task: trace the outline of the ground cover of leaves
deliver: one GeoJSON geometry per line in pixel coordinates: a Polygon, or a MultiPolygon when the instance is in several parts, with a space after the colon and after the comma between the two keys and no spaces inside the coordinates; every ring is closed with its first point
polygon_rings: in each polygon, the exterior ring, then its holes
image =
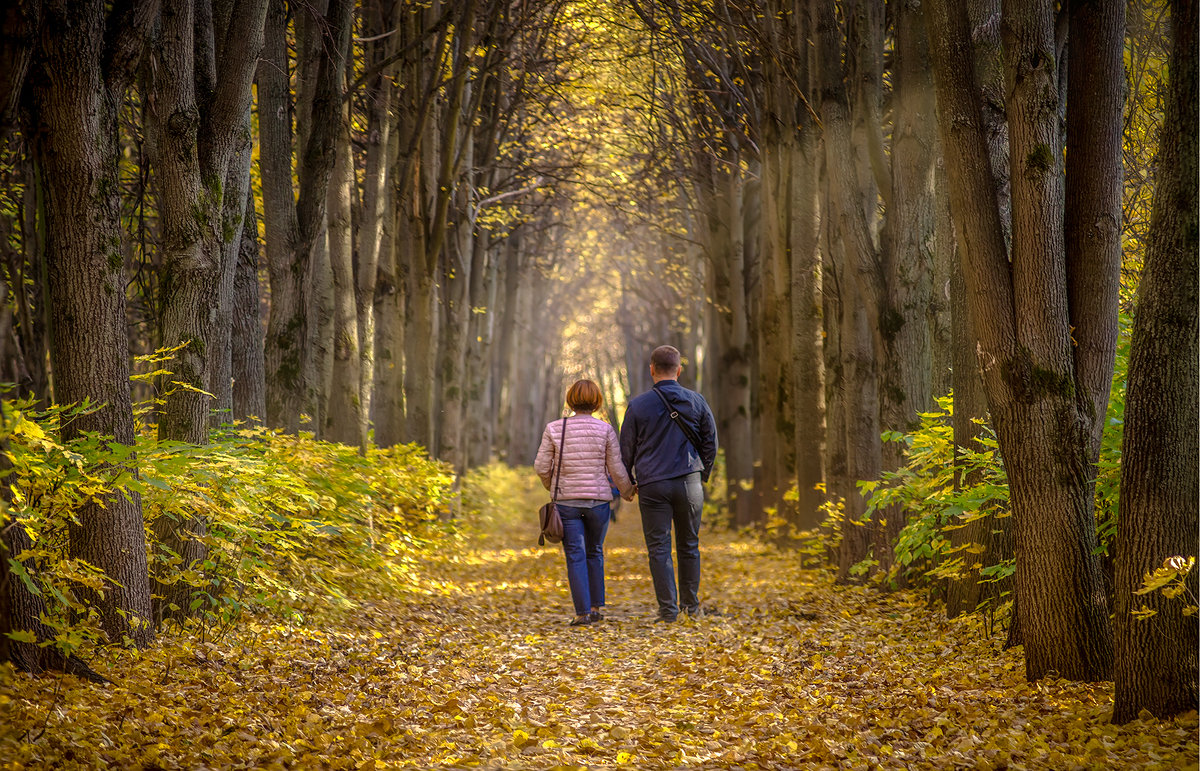
{"type": "Polygon", "coordinates": [[[418,584],[388,600],[365,603],[337,624],[310,618],[303,625],[261,620],[215,642],[165,634],[151,651],[94,662],[115,683],[98,686],[65,676],[37,679],[0,669],[0,768],[78,767],[163,768],[615,767],[660,768],[1196,768],[1197,713],[1167,722],[1146,719],[1121,727],[1110,725],[1112,683],[1025,682],[1018,652],[1004,652],[972,622],[949,621],[914,596],[835,587],[826,574],[795,568],[795,559],[753,542],[710,532],[703,536],[703,596],[722,614],[670,625],[652,624],[652,595],[636,511],[628,511],[608,536],[608,619],[590,627],[572,628],[561,550],[532,546],[529,523],[439,552],[418,584]]]}

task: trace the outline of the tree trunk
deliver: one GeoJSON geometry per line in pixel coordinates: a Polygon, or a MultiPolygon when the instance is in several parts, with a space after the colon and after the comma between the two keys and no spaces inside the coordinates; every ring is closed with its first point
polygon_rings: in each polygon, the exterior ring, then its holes
{"type": "MultiPolygon", "coordinates": [[[[956,266],[951,281],[953,396],[953,414],[952,418],[956,463],[964,452],[976,452],[983,449],[978,440],[982,427],[975,421],[986,417],[986,405],[976,357],[975,340],[968,313],[966,290],[960,267],[956,266]]],[[[962,575],[947,585],[946,602],[947,616],[952,619],[963,613],[973,612],[984,601],[997,601],[1004,592],[1011,589],[1011,581],[980,583],[980,569],[994,565],[1012,556],[1010,527],[1011,517],[998,518],[989,516],[963,524],[950,532],[950,540],[953,548],[976,544],[984,549],[978,555],[960,551],[965,563],[962,575]]],[[[955,490],[979,483],[977,476],[964,476],[961,470],[955,473],[955,490]]]]}
{"type": "Polygon", "coordinates": [[[263,343],[264,331],[261,316],[259,284],[259,252],[257,219],[253,192],[247,192],[235,278],[232,319],[231,369],[232,373],[232,406],[234,420],[260,424],[265,415],[265,369],[263,343]]]}
{"type": "MultiPolygon", "coordinates": [[[[215,408],[211,416],[211,427],[216,428],[231,421],[235,417],[233,408],[234,392],[234,356],[234,336],[237,275],[243,243],[244,222],[248,214],[256,224],[252,203],[248,212],[245,202],[251,193],[252,138],[251,101],[247,100],[242,119],[234,139],[234,149],[228,165],[223,198],[219,244],[220,258],[220,281],[217,310],[213,335],[213,347],[216,355],[211,365],[210,391],[214,396],[215,408]]],[[[261,360],[261,341],[256,346],[261,360]]],[[[246,81],[253,77],[253,67],[246,81]]]]}
{"type": "Polygon", "coordinates": [[[1125,4],[1116,0],[1073,0],[1069,3],[1068,84],[1066,126],[1067,143],[1071,150],[1066,157],[1066,203],[1064,224],[1068,297],[1080,412],[1088,423],[1088,479],[1094,479],[1111,387],[1118,334],[1118,312],[1120,283],[1123,168],[1122,163],[1122,120],[1125,87],[1124,64],[1125,4]]]}
{"type": "Polygon", "coordinates": [[[850,580],[851,568],[868,557],[871,544],[875,545],[874,559],[881,560],[880,546],[875,537],[877,524],[867,516],[867,499],[857,487],[858,481],[879,479],[881,471],[881,437],[879,419],[878,373],[872,332],[862,298],[854,278],[842,282],[842,328],[840,333],[844,374],[845,404],[845,440],[847,483],[845,493],[845,516],[838,577],[843,581],[850,580]]]}
{"type": "Polygon", "coordinates": [[[214,216],[213,205],[220,206],[224,174],[206,180],[202,189],[198,133],[201,116],[196,99],[193,31],[197,25],[192,0],[164,0],[161,16],[161,31],[153,52],[151,92],[155,107],[150,128],[154,133],[155,163],[161,223],[163,261],[161,270],[162,310],[161,324],[164,346],[179,347],[170,365],[171,373],[164,384],[166,399],[159,421],[159,438],[199,444],[207,443],[211,397],[208,393],[212,326],[209,321],[217,303],[219,256],[207,248],[214,216]]]}
{"type": "MultiPolygon", "coordinates": [[[[891,191],[887,225],[889,237],[883,253],[886,296],[879,321],[884,353],[879,390],[883,431],[909,432],[918,426],[920,413],[929,412],[932,396],[932,339],[930,323],[935,226],[934,180],[936,141],[933,95],[924,22],[917,2],[901,2],[895,10],[894,122],[891,159],[891,191]]],[[[875,549],[880,571],[889,576],[894,564],[894,545],[905,522],[905,512],[900,505],[886,508],[876,535],[875,549]]],[[[903,446],[895,441],[884,444],[882,470],[895,471],[904,464],[903,446]]]]}
{"type": "MultiPolygon", "coordinates": [[[[249,109],[252,83],[267,0],[247,0],[234,4],[229,21],[239,34],[223,39],[220,53],[203,46],[215,39],[213,14],[200,12],[192,0],[165,0],[161,17],[161,34],[153,53],[152,92],[159,206],[162,214],[162,332],[164,345],[177,347],[158,432],[161,439],[206,445],[210,423],[222,420],[213,408],[231,408],[230,371],[230,315],[234,262],[233,247],[240,227],[249,175],[249,109]],[[217,54],[223,61],[218,75],[215,64],[217,54]]],[[[208,549],[200,541],[207,532],[207,523],[202,517],[189,517],[180,522],[162,516],[153,523],[158,544],[190,566],[205,558],[208,549]]],[[[191,589],[187,584],[158,578],[155,620],[187,614],[191,589]]]]}
{"type": "MultiPolygon", "coordinates": [[[[375,396],[376,338],[376,297],[382,250],[391,250],[391,241],[384,242],[384,231],[394,236],[394,212],[388,205],[393,199],[391,185],[399,148],[391,108],[395,94],[396,65],[389,65],[368,83],[365,94],[367,102],[367,150],[364,164],[361,220],[358,224],[355,281],[358,339],[361,352],[359,368],[360,381],[358,443],[363,454],[368,446],[368,431],[375,396]]],[[[388,34],[400,20],[400,2],[392,1],[371,4],[369,11],[364,8],[364,28],[367,38],[388,34]]],[[[381,59],[392,59],[399,44],[399,35],[389,34],[383,40],[368,43],[364,57],[366,66],[379,66],[381,59]]],[[[394,307],[396,283],[389,288],[390,303],[387,311],[399,319],[403,313],[394,307]]]]}
{"type": "Polygon", "coordinates": [[[1038,679],[1052,672],[1069,679],[1094,680],[1106,677],[1111,668],[1111,642],[1104,591],[1094,554],[1095,526],[1085,461],[1088,426],[1078,412],[1065,283],[1066,271],[1062,244],[1061,147],[1057,135],[1057,93],[1052,14],[1048,2],[1018,9],[1005,7],[1004,29],[1011,95],[1008,105],[1013,164],[1013,252],[1011,268],[1006,254],[996,188],[991,178],[965,7],[943,0],[928,0],[926,7],[938,94],[938,118],[952,192],[952,209],[964,241],[964,275],[986,393],[1009,477],[1018,563],[1016,584],[1028,679],[1038,679]]]}
{"type": "Polygon", "coordinates": [[[0,141],[4,140],[6,135],[16,125],[22,93],[27,73],[35,52],[39,27],[41,23],[41,0],[29,0],[25,2],[7,4],[0,14],[0,141]]]}
{"type": "Polygon", "coordinates": [[[825,498],[819,488],[825,482],[824,449],[827,428],[824,419],[825,406],[822,325],[822,301],[823,287],[818,246],[819,207],[818,202],[818,164],[819,148],[817,130],[806,107],[798,105],[796,109],[801,115],[797,152],[792,157],[793,167],[792,174],[791,277],[792,329],[791,353],[794,373],[795,447],[798,498],[795,523],[800,530],[813,530],[822,523],[820,507],[825,498]]]}
{"type": "MultiPolygon", "coordinates": [[[[1003,101],[1003,77],[999,35],[999,0],[973,0],[969,7],[971,28],[981,31],[975,35],[973,57],[979,79],[979,95],[990,170],[998,200],[1006,254],[1011,240],[1011,198],[1009,188],[1009,160],[1008,137],[1003,101]]],[[[951,276],[952,356],[954,400],[953,426],[956,458],[964,452],[980,450],[977,440],[981,430],[974,419],[986,420],[987,409],[977,354],[977,338],[972,328],[961,262],[956,254],[951,276]]],[[[1012,558],[1012,516],[998,519],[991,517],[977,520],[951,532],[951,545],[979,544],[985,551],[977,557],[980,568],[988,567],[1012,558]]],[[[1004,593],[1012,591],[1012,580],[979,584],[979,569],[968,567],[966,575],[947,586],[947,612],[949,617],[975,610],[983,601],[998,601],[1004,593]]],[[[955,483],[958,488],[977,481],[956,476],[955,483]]],[[[1014,607],[1014,624],[1010,629],[1013,636],[1019,634],[1014,607]]],[[[941,172],[939,189],[945,189],[946,175],[941,172]]]]}
{"type": "MultiPolygon", "coordinates": [[[[328,186],[335,159],[334,141],[338,131],[342,97],[341,69],[348,53],[352,6],[351,0],[332,0],[322,23],[311,22],[312,38],[305,47],[318,59],[311,80],[301,77],[302,88],[311,91],[311,111],[299,125],[309,128],[298,149],[299,199],[292,199],[291,144],[286,36],[286,12],[281,2],[271,0],[263,62],[259,72],[259,106],[264,206],[271,280],[271,310],[266,343],[268,423],[294,433],[299,430],[302,410],[319,422],[322,384],[318,378],[317,336],[319,283],[324,278],[319,261],[323,252],[328,186]]],[[[321,424],[317,421],[312,427],[319,434],[321,424]]]]}
{"type": "Polygon", "coordinates": [[[1171,600],[1158,591],[1136,597],[1144,576],[1162,567],[1169,557],[1196,558],[1200,487],[1197,404],[1200,394],[1197,306],[1200,302],[1196,256],[1200,249],[1197,188],[1198,162],[1197,3],[1193,0],[1172,2],[1173,45],[1150,234],[1138,296],[1128,374],[1116,557],[1115,641],[1116,645],[1114,722],[1123,723],[1137,718],[1143,709],[1162,720],[1196,708],[1200,640],[1195,616],[1182,615],[1183,605],[1196,605],[1200,590],[1197,569],[1193,568],[1186,581],[1188,595],[1171,600]],[[1135,618],[1131,613],[1142,606],[1158,612],[1146,619],[1135,618]]]}
{"type": "Polygon", "coordinates": [[[712,215],[718,222],[713,249],[715,297],[718,306],[720,373],[717,391],[719,415],[723,418],[719,433],[725,452],[726,480],[733,525],[744,528],[760,521],[754,506],[753,486],[755,453],[753,440],[751,414],[751,347],[744,273],[745,242],[743,201],[744,181],[738,155],[734,154],[729,170],[716,173],[718,191],[716,201],[719,210],[712,215]]]}
{"type": "MultiPolygon", "coordinates": [[[[114,10],[120,18],[106,19],[105,3],[91,2],[82,5],[46,7],[37,71],[31,78],[36,137],[35,154],[46,181],[46,243],[53,342],[51,354],[55,376],[55,397],[60,404],[77,404],[87,400],[100,408],[63,426],[64,442],[91,431],[108,441],[131,446],[135,440],[129,377],[118,172],[118,112],[156,4],[136,3],[114,10]],[[108,26],[118,31],[106,41],[105,31],[108,26]]],[[[111,641],[146,645],[153,639],[146,545],[140,496],[134,491],[118,490],[81,505],[68,529],[70,555],[102,570],[109,581],[103,594],[81,588],[82,599],[99,612],[101,626],[111,641]]],[[[106,475],[117,469],[97,469],[106,475]]]]}
{"type": "Polygon", "coordinates": [[[290,70],[287,43],[287,9],[284,0],[270,0],[266,24],[263,58],[258,70],[258,106],[265,251],[268,264],[270,288],[270,308],[264,348],[266,379],[266,424],[295,434],[299,429],[304,396],[309,388],[305,378],[305,363],[311,359],[308,343],[308,317],[307,266],[295,262],[294,251],[298,235],[295,202],[292,183],[292,106],[288,74],[290,70]]]}
{"type": "Polygon", "coordinates": [[[372,367],[374,380],[374,390],[371,404],[376,446],[387,448],[406,440],[406,428],[404,379],[405,367],[406,294],[400,271],[399,250],[406,245],[402,238],[405,228],[401,220],[406,215],[396,201],[397,195],[393,191],[388,195],[390,215],[385,219],[387,235],[380,248],[377,278],[374,291],[374,307],[375,335],[372,367]]]}
{"type": "Polygon", "coordinates": [[[328,249],[333,282],[333,361],[324,436],[327,440],[360,447],[361,405],[360,353],[354,274],[354,256],[351,202],[355,180],[350,135],[348,104],[343,106],[335,145],[336,159],[328,190],[328,249]]]}
{"type": "Polygon", "coordinates": [[[756,422],[754,433],[758,438],[759,460],[755,468],[756,477],[755,492],[762,510],[774,510],[778,516],[783,515],[784,495],[791,480],[794,427],[792,403],[792,369],[790,355],[790,280],[787,245],[790,216],[791,155],[794,145],[789,136],[785,145],[777,125],[771,120],[773,128],[760,151],[762,156],[760,193],[761,225],[758,278],[758,312],[756,356],[756,422]]]}
{"type": "Polygon", "coordinates": [[[417,443],[434,453],[434,408],[435,368],[439,329],[436,323],[437,305],[437,293],[433,275],[424,274],[423,266],[411,266],[408,281],[409,293],[406,299],[406,322],[404,332],[404,391],[406,431],[404,440],[417,443]]]}

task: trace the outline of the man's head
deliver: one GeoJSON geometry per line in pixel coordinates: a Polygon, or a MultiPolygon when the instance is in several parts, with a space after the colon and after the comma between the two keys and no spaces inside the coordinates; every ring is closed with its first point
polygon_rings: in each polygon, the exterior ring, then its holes
{"type": "Polygon", "coordinates": [[[678,378],[682,368],[681,353],[675,348],[668,345],[656,347],[650,356],[651,374],[654,380],[673,380],[678,378]]]}

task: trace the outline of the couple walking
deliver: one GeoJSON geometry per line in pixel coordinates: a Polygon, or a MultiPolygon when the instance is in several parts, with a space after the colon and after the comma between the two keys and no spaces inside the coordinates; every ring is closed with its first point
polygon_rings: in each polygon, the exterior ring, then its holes
{"type": "Polygon", "coordinates": [[[592,416],[603,405],[601,390],[590,380],[577,381],[567,392],[567,404],[575,415],[547,424],[534,467],[547,490],[558,489],[557,503],[564,530],[563,545],[575,615],[573,627],[601,620],[605,603],[603,543],[609,523],[613,483],[626,501],[637,493],[660,621],[675,622],[681,608],[691,615],[701,611],[698,593],[700,577],[699,532],[703,499],[702,482],[707,481],[716,457],[717,441],[713,415],[703,397],[677,383],[682,367],[680,352],[671,346],[661,346],[652,351],[650,365],[653,388],[629,401],[619,438],[610,425],[592,416]],[[678,592],[671,552],[671,535],[674,528],[678,561],[678,592]]]}

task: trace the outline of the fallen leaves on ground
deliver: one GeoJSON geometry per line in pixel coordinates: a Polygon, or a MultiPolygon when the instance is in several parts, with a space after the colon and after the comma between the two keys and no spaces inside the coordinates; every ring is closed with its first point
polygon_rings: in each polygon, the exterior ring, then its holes
{"type": "Polygon", "coordinates": [[[724,534],[703,534],[703,598],[721,614],[665,625],[652,623],[655,607],[635,512],[609,530],[607,620],[573,629],[560,549],[530,547],[530,523],[434,556],[416,585],[386,601],[365,602],[341,619],[286,625],[265,618],[213,643],[165,634],[151,651],[94,662],[115,684],[95,685],[69,677],[32,678],[0,669],[0,767],[257,768],[521,767],[956,768],[1196,768],[1197,714],[1111,726],[1112,683],[1025,682],[1019,652],[1004,652],[971,621],[948,621],[913,596],[834,586],[826,573],[798,569],[790,555],[724,534]]]}

